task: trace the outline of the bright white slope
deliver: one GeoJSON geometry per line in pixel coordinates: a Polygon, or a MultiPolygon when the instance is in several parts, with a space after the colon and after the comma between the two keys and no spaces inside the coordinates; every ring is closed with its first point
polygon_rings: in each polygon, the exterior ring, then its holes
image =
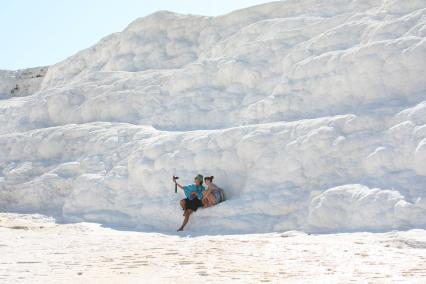
{"type": "Polygon", "coordinates": [[[352,233],[308,235],[302,232],[294,231],[278,233],[184,237],[155,233],[113,230],[93,223],[57,224],[52,219],[36,214],[26,215],[0,213],[0,281],[5,284],[28,283],[52,283],[56,284],[71,283],[178,283],[311,283],[407,283],[424,284],[426,280],[426,231],[418,229],[380,233],[357,232],[352,233]]]}
{"type": "Polygon", "coordinates": [[[53,214],[67,221],[86,220],[156,231],[173,231],[182,219],[178,206],[179,195],[174,195],[171,174],[177,174],[188,184],[196,173],[213,174],[228,196],[228,200],[216,207],[198,211],[189,224],[188,230],[206,233],[270,232],[294,229],[319,232],[426,228],[426,76],[426,1],[368,0],[349,1],[289,0],[252,7],[218,17],[183,15],[162,11],[134,21],[123,32],[110,35],[95,45],[49,68],[39,91],[29,96],[0,100],[0,211],[40,212],[53,214]]]}
{"type": "Polygon", "coordinates": [[[20,97],[30,95],[39,90],[44,77],[47,71],[48,67],[44,67],[30,68],[16,71],[0,70],[0,100],[9,98],[14,97],[20,97]]]}

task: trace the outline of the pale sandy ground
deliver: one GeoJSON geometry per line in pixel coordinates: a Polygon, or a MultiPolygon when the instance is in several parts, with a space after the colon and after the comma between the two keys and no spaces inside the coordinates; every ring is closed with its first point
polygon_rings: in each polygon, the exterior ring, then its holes
{"type": "Polygon", "coordinates": [[[0,218],[0,283],[186,283],[219,282],[254,283],[262,282],[283,283],[291,282],[316,283],[426,283],[426,230],[412,230],[404,232],[372,233],[355,233],[316,235],[308,235],[298,232],[247,235],[205,236],[190,237],[190,232],[185,232],[181,235],[170,235],[114,230],[91,223],[57,224],[51,219],[38,215],[22,215],[1,213],[0,218]]]}

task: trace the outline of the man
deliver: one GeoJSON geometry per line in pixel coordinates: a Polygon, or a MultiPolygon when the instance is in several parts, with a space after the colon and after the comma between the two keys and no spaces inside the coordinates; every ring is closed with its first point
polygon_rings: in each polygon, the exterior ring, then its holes
{"type": "Polygon", "coordinates": [[[194,178],[194,184],[183,186],[177,183],[176,179],[173,179],[176,185],[184,191],[186,198],[181,200],[180,204],[184,212],[183,216],[185,217],[183,223],[177,231],[182,231],[189,220],[189,216],[200,207],[202,207],[203,192],[205,189],[203,185],[203,176],[199,174],[194,178]]]}

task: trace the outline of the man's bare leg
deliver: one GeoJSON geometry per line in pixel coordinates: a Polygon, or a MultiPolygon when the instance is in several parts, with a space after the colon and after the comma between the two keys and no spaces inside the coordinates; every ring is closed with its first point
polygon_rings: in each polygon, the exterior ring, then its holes
{"type": "Polygon", "coordinates": [[[185,207],[185,199],[181,199],[183,200],[180,200],[180,204],[183,210],[187,209],[185,207]]]}
{"type": "Polygon", "coordinates": [[[183,230],[185,226],[188,222],[189,221],[189,217],[192,213],[194,211],[190,209],[186,209],[184,215],[185,216],[182,226],[177,230],[179,231],[183,231],[183,230]]]}
{"type": "MultiPolygon", "coordinates": [[[[185,211],[186,209],[186,204],[185,199],[181,199],[183,200],[180,200],[180,204],[183,210],[185,211]]],[[[183,216],[185,216],[185,213],[183,213],[183,216]]]]}

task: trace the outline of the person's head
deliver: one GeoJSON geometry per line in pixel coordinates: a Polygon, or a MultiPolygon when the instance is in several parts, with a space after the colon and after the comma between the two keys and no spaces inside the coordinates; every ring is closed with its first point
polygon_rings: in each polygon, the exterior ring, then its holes
{"type": "Polygon", "coordinates": [[[213,178],[215,177],[212,176],[208,176],[204,178],[205,183],[208,184],[212,183],[213,182],[213,178]]]}
{"type": "Polygon", "coordinates": [[[200,174],[198,174],[194,179],[196,185],[199,186],[203,184],[203,176],[200,174]]]}

